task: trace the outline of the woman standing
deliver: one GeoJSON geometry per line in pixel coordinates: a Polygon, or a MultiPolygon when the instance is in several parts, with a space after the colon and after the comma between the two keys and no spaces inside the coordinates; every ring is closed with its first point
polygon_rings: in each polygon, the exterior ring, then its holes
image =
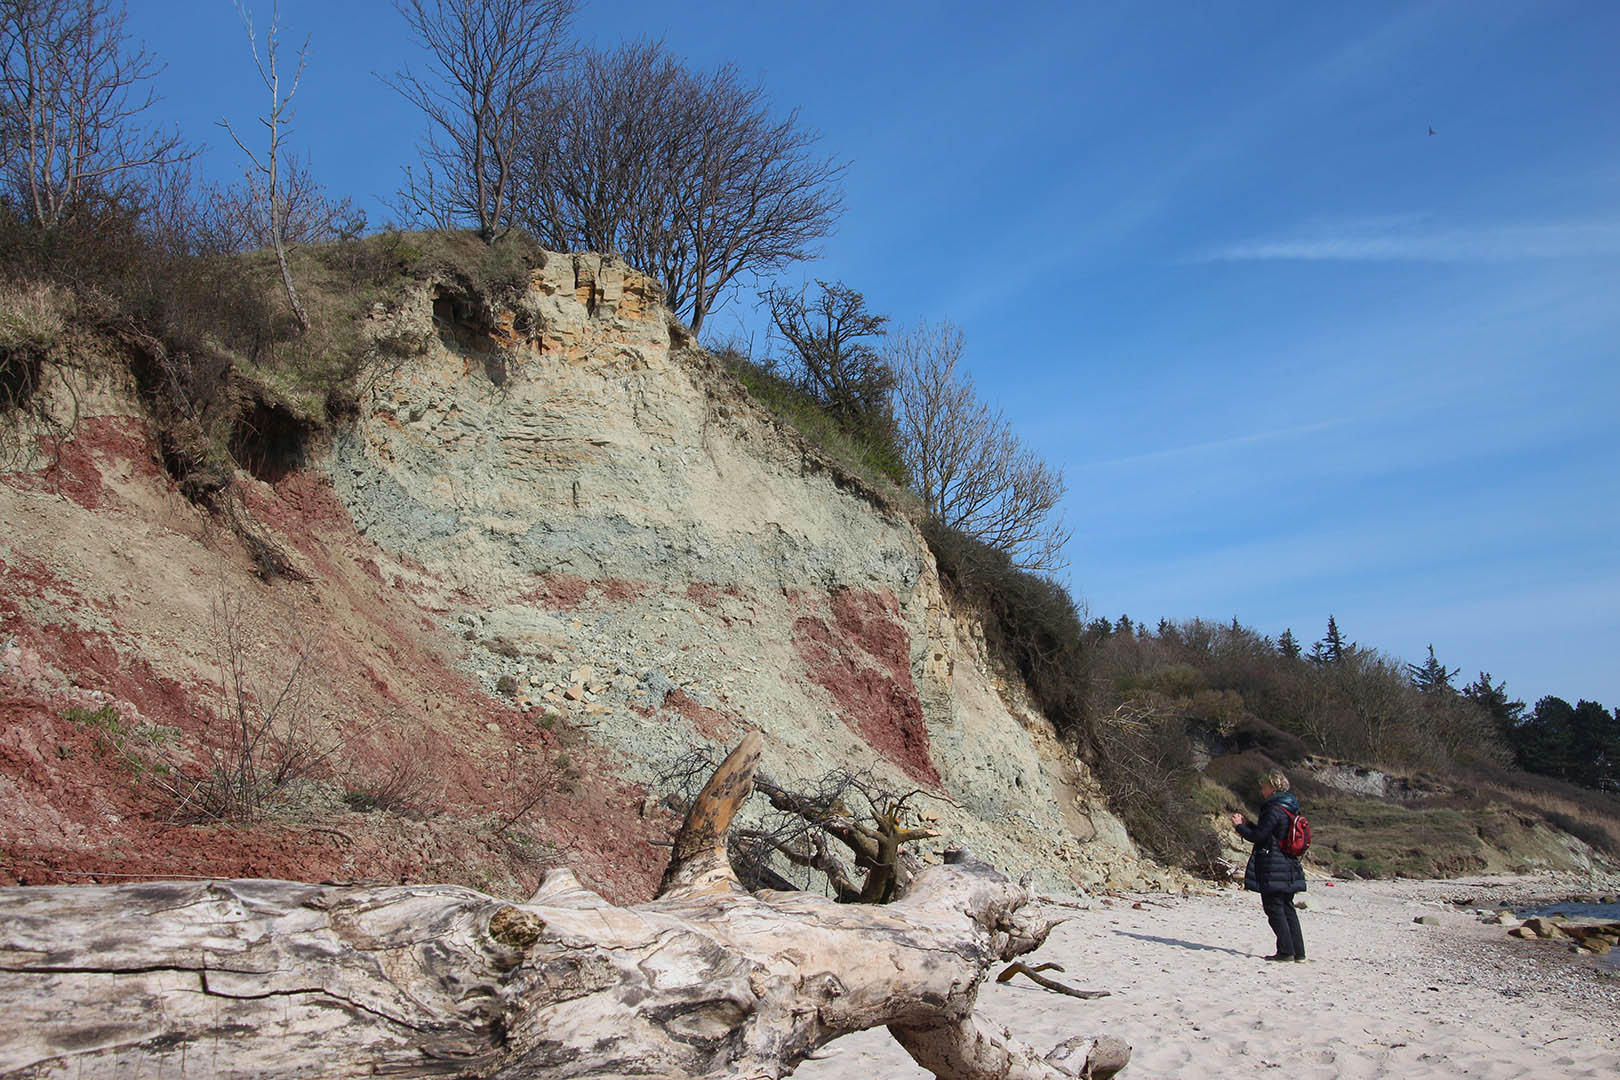
{"type": "Polygon", "coordinates": [[[1276,952],[1264,958],[1273,961],[1305,961],[1306,953],[1297,913],[1293,904],[1293,895],[1308,889],[1299,858],[1284,854],[1279,845],[1289,828],[1292,817],[1300,812],[1298,800],[1290,791],[1290,782],[1280,771],[1272,770],[1261,780],[1259,787],[1264,803],[1257,823],[1248,823],[1242,813],[1233,814],[1233,823],[1240,836],[1254,845],[1245,871],[1244,888],[1260,893],[1263,908],[1276,938],[1276,952]]]}

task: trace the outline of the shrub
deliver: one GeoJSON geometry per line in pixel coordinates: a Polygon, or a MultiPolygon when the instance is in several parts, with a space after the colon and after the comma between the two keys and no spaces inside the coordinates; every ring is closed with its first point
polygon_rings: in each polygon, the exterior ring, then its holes
{"type": "MultiPolygon", "coordinates": [[[[1100,786],[1138,844],[1165,861],[1207,872],[1218,856],[1218,841],[1198,805],[1201,783],[1181,710],[1161,694],[1149,692],[1137,701],[1121,703],[1110,715],[1094,714],[1092,650],[1103,632],[1096,624],[1086,625],[1070,594],[1056,581],[1015,567],[1009,555],[947,527],[931,522],[923,528],[943,579],[983,617],[987,643],[998,662],[1021,678],[1044,715],[1091,760],[1100,786]]],[[[1195,671],[1171,672],[1171,682],[1177,686],[1198,684],[1195,671]]]]}
{"type": "Polygon", "coordinates": [[[1097,778],[1135,841],[1160,860],[1209,873],[1219,855],[1218,840],[1201,806],[1202,779],[1193,760],[1184,721],[1172,714],[1106,718],[1097,723],[1097,778]]]}
{"type": "Polygon", "coordinates": [[[223,684],[205,728],[200,769],[191,771],[178,785],[175,815],[178,820],[244,825],[259,820],[294,782],[314,775],[343,746],[339,738],[324,742],[316,736],[310,698],[318,681],[315,642],[300,639],[283,668],[260,680],[250,671],[241,599],[225,596],[214,605],[215,645],[223,684]]]}
{"type": "Polygon", "coordinates": [[[429,767],[419,756],[405,756],[366,778],[350,781],[343,795],[343,801],[350,809],[360,813],[377,812],[412,813],[424,802],[433,799],[436,784],[429,767]]]}
{"type": "Polygon", "coordinates": [[[1294,734],[1282,730],[1251,714],[1244,714],[1225,735],[1233,749],[1239,752],[1256,751],[1276,762],[1285,764],[1301,761],[1310,753],[1303,740],[1294,734]]]}
{"type": "Polygon", "coordinates": [[[754,361],[734,344],[714,345],[714,356],[738,379],[754,399],[859,477],[879,486],[905,483],[904,466],[892,423],[840,421],[812,394],[772,368],[754,361]]]}
{"type": "Polygon", "coordinates": [[[151,778],[166,786],[166,779],[173,771],[171,744],[175,735],[174,729],[150,723],[125,721],[116,708],[109,704],[96,709],[73,707],[64,711],[63,718],[92,734],[97,755],[115,758],[118,764],[137,778],[151,778]]]}
{"type": "Polygon", "coordinates": [[[1204,769],[1204,775],[1237,795],[1242,803],[1247,804],[1254,800],[1257,796],[1259,782],[1268,772],[1277,767],[1275,762],[1262,752],[1249,750],[1243,752],[1224,755],[1211,759],[1204,769]]]}
{"type": "Polygon", "coordinates": [[[1010,556],[948,527],[930,521],[922,529],[944,580],[984,619],[985,638],[996,660],[1023,680],[1038,707],[1062,734],[1097,750],[1088,721],[1087,700],[1091,682],[1090,647],[1096,635],[1084,625],[1074,600],[1058,582],[1015,567],[1010,556]]]}

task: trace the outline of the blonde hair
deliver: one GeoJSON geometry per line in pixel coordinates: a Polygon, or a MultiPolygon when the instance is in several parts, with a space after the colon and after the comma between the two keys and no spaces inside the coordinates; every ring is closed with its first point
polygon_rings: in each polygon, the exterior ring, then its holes
{"type": "Polygon", "coordinates": [[[1280,770],[1272,770],[1262,778],[1261,783],[1276,792],[1288,792],[1291,786],[1288,777],[1280,770]]]}

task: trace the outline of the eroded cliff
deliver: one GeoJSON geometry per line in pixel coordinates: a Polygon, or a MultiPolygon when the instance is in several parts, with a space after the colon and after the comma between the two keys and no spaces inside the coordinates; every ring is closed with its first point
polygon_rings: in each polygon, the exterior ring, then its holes
{"type": "Polygon", "coordinates": [[[891,791],[912,792],[923,823],[1014,873],[1032,872],[1049,887],[1140,881],[1144,867],[1052,730],[991,667],[970,613],[954,611],[902,495],[870,489],[763,410],[670,320],[650,282],[609,258],[548,254],[519,296],[497,305],[449,276],[421,280],[369,317],[364,336],[391,349],[363,384],[356,413],[234,481],[235,506],[285,557],[282,575],[263,581],[264,563],[212,514],[180,498],[117,363],[70,365],[78,415],[73,439],[0,476],[0,686],[4,686],[0,836],[12,880],[82,880],[95,873],[447,879],[509,892],[528,888],[547,862],[573,863],[589,881],[624,899],[648,894],[670,823],[653,801],[658,775],[690,748],[722,749],[755,726],[767,733],[766,771],[787,781],[868,768],[891,791]],[[219,767],[221,738],[263,720],[270,738],[290,724],[314,761],[244,822],[197,825],[167,777],[219,767]]]}

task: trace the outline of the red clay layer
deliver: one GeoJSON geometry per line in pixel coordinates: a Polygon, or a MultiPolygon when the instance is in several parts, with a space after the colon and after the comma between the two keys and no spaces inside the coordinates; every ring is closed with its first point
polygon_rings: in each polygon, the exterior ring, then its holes
{"type": "MultiPolygon", "coordinates": [[[[938,788],[942,780],[931,758],[928,736],[918,694],[909,671],[909,636],[899,619],[893,597],[888,595],[841,588],[827,597],[837,631],[823,619],[810,615],[800,616],[793,625],[793,641],[811,680],[831,693],[843,721],[874,749],[920,784],[938,788]]],[[[801,594],[801,603],[808,603],[808,594],[801,594]]]]}

